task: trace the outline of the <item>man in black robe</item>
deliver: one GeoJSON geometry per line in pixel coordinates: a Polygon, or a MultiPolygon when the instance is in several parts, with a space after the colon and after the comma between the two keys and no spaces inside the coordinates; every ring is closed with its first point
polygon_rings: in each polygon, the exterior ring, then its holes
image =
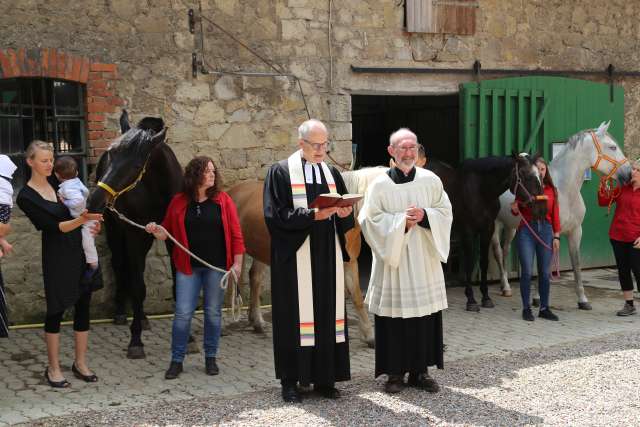
{"type": "Polygon", "coordinates": [[[276,377],[281,380],[283,399],[287,402],[301,402],[301,397],[297,385],[306,386],[313,384],[316,391],[328,398],[338,398],[340,394],[334,382],[351,379],[344,299],[343,277],[336,273],[342,271],[341,261],[348,261],[344,234],[354,225],[351,207],[314,209],[305,208],[319,195],[331,192],[347,193],[343,179],[336,169],[323,163],[328,146],[326,126],[320,121],[308,120],[299,127],[299,150],[290,157],[273,165],[266,176],[264,191],[264,210],[265,220],[271,235],[271,282],[274,358],[276,377]]]}

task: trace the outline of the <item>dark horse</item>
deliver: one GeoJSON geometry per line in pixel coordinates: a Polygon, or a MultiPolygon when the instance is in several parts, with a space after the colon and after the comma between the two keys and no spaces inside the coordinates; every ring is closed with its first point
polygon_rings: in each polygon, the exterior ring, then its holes
{"type": "Polygon", "coordinates": [[[480,281],[480,288],[482,295],[482,307],[491,308],[495,306],[489,296],[487,284],[488,256],[489,246],[494,229],[494,223],[500,208],[499,195],[510,188],[519,199],[534,206],[533,212],[535,218],[541,218],[546,212],[546,204],[536,202],[535,197],[542,194],[542,188],[536,168],[528,155],[515,155],[510,156],[492,157],[464,160],[457,169],[438,161],[430,161],[426,166],[439,176],[452,203],[454,219],[453,224],[453,232],[461,238],[463,266],[465,273],[465,294],[467,298],[466,310],[471,311],[480,311],[479,306],[475,299],[471,285],[472,274],[476,259],[473,248],[475,239],[479,237],[480,281]]]}
{"type": "MultiPolygon", "coordinates": [[[[130,127],[127,112],[123,111],[120,121],[122,134],[99,159],[96,172],[97,186],[90,195],[87,206],[90,212],[104,212],[106,205],[112,204],[121,213],[136,223],[144,225],[152,221],[161,222],[171,198],[182,188],[182,169],[170,147],[165,143],[166,129],[162,119],[149,117],[142,119],[135,128],[130,127]]],[[[131,326],[131,339],[126,356],[133,359],[145,358],[141,334],[144,314],[143,305],[146,295],[144,276],[146,256],[153,243],[153,236],[120,220],[112,211],[106,210],[104,217],[107,240],[112,256],[111,260],[116,282],[116,314],[124,314],[126,299],[130,299],[133,311],[133,320],[131,326]]]]}

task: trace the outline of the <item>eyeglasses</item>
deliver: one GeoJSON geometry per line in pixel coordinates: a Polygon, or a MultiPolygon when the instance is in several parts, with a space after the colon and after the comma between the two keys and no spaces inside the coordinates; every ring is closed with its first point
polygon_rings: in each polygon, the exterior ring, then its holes
{"type": "Polygon", "coordinates": [[[396,149],[402,151],[411,151],[415,152],[418,150],[418,146],[416,145],[412,146],[406,147],[395,146],[396,149]]]}
{"type": "Polygon", "coordinates": [[[317,151],[324,150],[326,151],[329,145],[329,141],[326,141],[322,143],[314,143],[305,139],[302,139],[304,142],[311,146],[313,150],[317,151]]]}

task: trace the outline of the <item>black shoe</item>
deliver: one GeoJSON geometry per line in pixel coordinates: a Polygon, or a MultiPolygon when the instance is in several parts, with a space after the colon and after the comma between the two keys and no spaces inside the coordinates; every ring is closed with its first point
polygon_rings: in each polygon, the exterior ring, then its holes
{"type": "Polygon", "coordinates": [[[176,379],[180,374],[183,370],[183,364],[180,362],[171,361],[170,365],[166,372],[165,373],[165,379],[171,380],[172,379],[176,379]]]}
{"type": "Polygon", "coordinates": [[[523,320],[528,321],[535,321],[535,317],[534,317],[531,309],[529,308],[522,310],[522,316],[523,320]]]}
{"type": "Polygon", "coordinates": [[[300,394],[297,389],[296,385],[282,385],[282,397],[284,402],[291,403],[298,403],[302,402],[302,398],[300,394]]]}
{"type": "Polygon", "coordinates": [[[73,371],[75,377],[89,383],[97,382],[98,381],[98,377],[94,374],[89,375],[85,375],[80,372],[76,366],[74,361],[72,365],[72,373],[73,371]]]}
{"type": "Polygon", "coordinates": [[[387,381],[385,385],[385,392],[390,394],[394,394],[399,392],[403,390],[404,386],[403,375],[389,375],[387,381]]]}
{"type": "Polygon", "coordinates": [[[48,367],[47,367],[44,372],[44,376],[49,385],[54,388],[67,388],[71,386],[71,384],[65,379],[64,379],[60,381],[52,381],[49,376],[48,371],[48,367]]]}
{"type": "Polygon", "coordinates": [[[341,393],[339,390],[332,386],[320,386],[316,385],[314,388],[316,392],[317,392],[322,396],[326,398],[333,399],[337,399],[341,397],[341,393]]]}
{"type": "Polygon", "coordinates": [[[553,321],[557,321],[559,320],[558,316],[551,312],[552,311],[548,308],[544,309],[539,312],[539,317],[545,319],[553,321]]]}
{"type": "Polygon", "coordinates": [[[207,375],[218,375],[219,373],[219,369],[216,362],[216,358],[214,357],[206,357],[205,360],[205,370],[207,375]]]}
{"type": "Polygon", "coordinates": [[[428,392],[432,393],[436,393],[441,389],[436,381],[426,373],[422,373],[420,374],[410,374],[408,380],[407,384],[412,387],[419,388],[428,392]]]}

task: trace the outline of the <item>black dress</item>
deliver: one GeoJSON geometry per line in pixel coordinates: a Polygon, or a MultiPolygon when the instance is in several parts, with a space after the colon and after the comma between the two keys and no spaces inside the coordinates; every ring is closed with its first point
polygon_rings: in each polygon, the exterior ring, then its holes
{"type": "MultiPolygon", "coordinates": [[[[352,215],[342,219],[335,215],[329,220],[315,221],[313,211],[301,208],[294,209],[287,159],[272,166],[265,180],[264,197],[264,207],[265,219],[271,235],[271,282],[274,360],[276,377],[284,382],[298,381],[302,384],[332,385],[336,382],[350,379],[348,336],[345,317],[345,343],[335,343],[335,306],[336,302],[335,263],[335,230],[337,229],[345,262],[348,258],[344,243],[344,235],[354,224],[352,215]],[[315,328],[315,347],[300,347],[296,252],[308,235],[310,237],[313,305],[315,328]]],[[[321,168],[323,183],[306,183],[307,201],[313,201],[318,195],[329,191],[321,168]]],[[[342,194],[347,192],[341,176],[336,170],[330,167],[338,192],[342,194]]]]}
{"type": "Polygon", "coordinates": [[[61,313],[75,304],[80,295],[80,285],[85,264],[80,227],[66,234],[59,230],[59,223],[73,219],[67,208],[60,200],[53,202],[44,199],[39,193],[26,184],[18,195],[16,200],[17,204],[30,220],[38,231],[42,231],[42,257],[43,277],[48,316],[61,313]]]}

